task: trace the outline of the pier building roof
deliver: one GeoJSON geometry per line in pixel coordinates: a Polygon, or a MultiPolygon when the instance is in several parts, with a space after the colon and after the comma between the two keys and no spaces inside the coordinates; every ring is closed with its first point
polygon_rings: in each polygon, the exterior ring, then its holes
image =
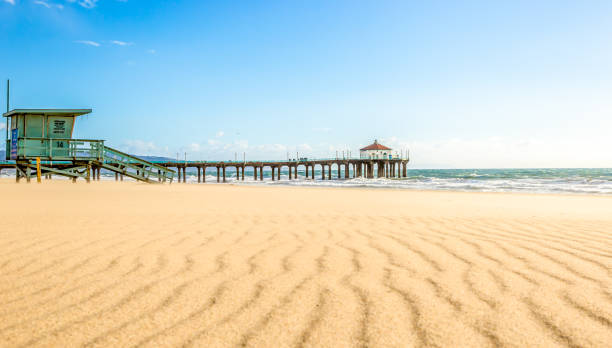
{"type": "Polygon", "coordinates": [[[392,149],[378,143],[376,139],[373,144],[370,145],[360,149],[361,151],[374,150],[392,150],[392,149]]]}

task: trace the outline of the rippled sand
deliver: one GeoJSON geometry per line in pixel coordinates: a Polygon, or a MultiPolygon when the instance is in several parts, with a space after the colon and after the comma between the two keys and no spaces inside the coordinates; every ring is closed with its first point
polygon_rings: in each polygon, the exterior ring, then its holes
{"type": "Polygon", "coordinates": [[[150,185],[131,183],[70,183],[58,181],[16,185],[9,179],[0,181],[3,206],[0,212],[0,347],[137,346],[238,346],[281,347],[304,346],[330,347],[361,346],[380,347],[591,346],[608,347],[612,341],[612,197],[526,195],[378,190],[231,186],[227,185],[150,185]]]}

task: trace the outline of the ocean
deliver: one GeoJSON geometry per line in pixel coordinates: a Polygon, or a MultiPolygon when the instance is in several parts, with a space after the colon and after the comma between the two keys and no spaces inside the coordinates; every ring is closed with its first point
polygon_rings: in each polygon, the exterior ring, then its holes
{"type": "MultiPolygon", "coordinates": [[[[343,179],[337,179],[337,172],[332,170],[332,180],[321,180],[321,174],[319,170],[315,171],[315,181],[304,178],[305,173],[303,169],[299,171],[297,180],[288,180],[288,171],[281,171],[281,181],[271,181],[271,172],[264,170],[264,181],[253,181],[253,171],[245,170],[245,181],[236,181],[234,168],[227,168],[226,175],[228,182],[249,185],[281,185],[304,186],[341,187],[386,188],[414,190],[445,190],[479,192],[516,192],[539,193],[583,194],[612,195],[612,168],[603,169],[599,168],[545,169],[416,169],[408,170],[408,177],[399,179],[365,179],[361,178],[343,179]]],[[[206,183],[216,183],[216,170],[209,167],[206,177],[206,183]]],[[[197,172],[187,170],[187,183],[197,183],[197,172]]],[[[102,172],[102,177],[106,180],[114,180],[114,174],[102,172]]],[[[6,170],[2,170],[1,177],[12,177],[15,175],[6,170]]]]}

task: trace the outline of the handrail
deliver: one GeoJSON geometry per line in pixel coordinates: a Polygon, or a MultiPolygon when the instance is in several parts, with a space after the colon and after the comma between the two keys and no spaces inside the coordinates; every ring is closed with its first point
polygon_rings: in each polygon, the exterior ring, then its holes
{"type": "Polygon", "coordinates": [[[214,164],[220,163],[229,164],[260,163],[304,163],[308,162],[329,161],[368,161],[366,160],[379,161],[391,160],[394,161],[402,161],[409,160],[406,158],[394,158],[390,159],[376,158],[314,158],[312,159],[308,158],[308,159],[296,161],[297,160],[242,160],[234,161],[236,160],[220,161],[200,161],[168,160],[164,161],[162,160],[150,161],[153,163],[166,163],[189,164],[205,164],[209,163],[214,164]]]}
{"type": "Polygon", "coordinates": [[[132,155],[125,153],[115,149],[105,146],[104,148],[105,152],[108,151],[108,152],[117,154],[128,158],[136,163],[142,164],[149,165],[156,168],[157,169],[161,169],[168,170],[166,167],[160,166],[152,162],[150,162],[132,155]]]}
{"type": "Polygon", "coordinates": [[[34,140],[45,140],[64,141],[68,141],[70,142],[75,141],[96,142],[103,142],[106,140],[96,139],[86,139],[66,138],[52,138],[46,137],[48,138],[36,137],[20,137],[17,139],[34,140]]]}

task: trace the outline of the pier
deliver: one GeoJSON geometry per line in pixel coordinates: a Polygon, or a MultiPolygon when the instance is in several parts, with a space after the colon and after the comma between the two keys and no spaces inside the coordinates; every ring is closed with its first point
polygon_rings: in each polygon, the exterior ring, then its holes
{"type": "Polygon", "coordinates": [[[369,179],[378,178],[405,178],[407,174],[407,166],[410,159],[395,159],[329,159],[282,161],[220,161],[216,162],[206,161],[180,161],[170,162],[154,161],[155,164],[168,168],[176,168],[178,182],[186,182],[187,169],[191,168],[197,171],[198,183],[206,182],[206,170],[213,167],[216,172],[216,182],[226,182],[227,178],[226,171],[229,167],[235,169],[237,180],[244,181],[246,168],[252,168],[253,180],[264,181],[263,171],[267,168],[271,171],[271,181],[280,180],[281,171],[286,168],[289,180],[297,179],[298,170],[302,170],[306,178],[314,180],[316,169],[320,169],[320,179],[324,180],[356,178],[360,177],[369,179]],[[332,168],[336,168],[336,178],[332,176],[332,168]]]}
{"type": "MultiPolygon", "coordinates": [[[[409,159],[326,159],[282,161],[151,161],[157,167],[161,167],[169,169],[176,168],[178,182],[186,182],[188,168],[195,169],[197,173],[198,183],[206,183],[206,170],[212,168],[216,171],[216,182],[227,182],[227,168],[235,169],[237,180],[244,181],[246,168],[252,168],[253,179],[257,181],[264,181],[263,169],[269,169],[272,174],[270,180],[275,181],[280,180],[282,170],[287,169],[289,180],[298,179],[298,170],[303,171],[306,178],[314,180],[316,169],[320,170],[320,180],[359,178],[371,179],[376,178],[405,178],[407,174],[407,167],[409,159]],[[335,169],[335,178],[331,173],[335,169]]],[[[101,166],[92,166],[90,171],[86,175],[86,180],[100,180],[101,166]]],[[[12,161],[0,161],[0,172],[4,169],[16,169],[16,164],[12,161]]],[[[70,167],[69,163],[46,163],[45,167],[61,169],[70,167]]],[[[123,174],[115,171],[115,181],[123,180],[123,174]]],[[[145,167],[139,163],[131,163],[134,168],[145,167]]]]}

